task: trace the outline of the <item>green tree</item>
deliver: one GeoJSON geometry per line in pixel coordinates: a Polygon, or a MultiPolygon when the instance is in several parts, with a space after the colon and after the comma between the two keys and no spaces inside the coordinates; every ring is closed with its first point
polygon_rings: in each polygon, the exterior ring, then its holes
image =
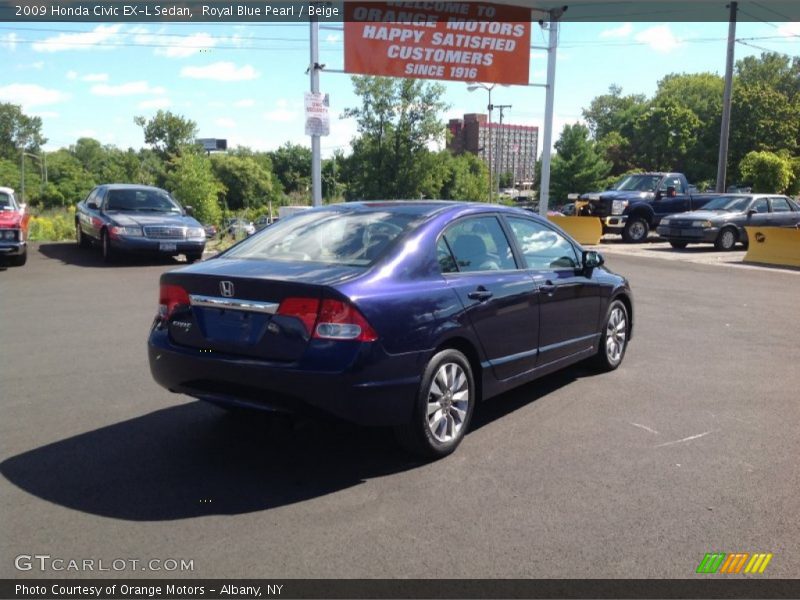
{"type": "Polygon", "coordinates": [[[268,154],[274,174],[280,184],[284,194],[290,194],[299,192],[304,193],[310,188],[311,178],[311,168],[312,154],[310,148],[288,142],[276,150],[268,154]]]}
{"type": "Polygon", "coordinates": [[[442,100],[445,87],[420,80],[377,77],[352,77],[355,92],[362,102],[359,107],[345,109],[344,116],[356,118],[359,135],[353,142],[353,152],[347,162],[348,196],[358,198],[417,198],[439,192],[433,189],[437,181],[442,182],[441,174],[430,171],[437,168],[437,161],[428,146],[431,142],[443,140],[445,129],[440,117],[446,105],[442,100]]]}
{"type": "Polygon", "coordinates": [[[193,121],[168,111],[159,110],[154,116],[148,120],[143,116],[136,116],[133,121],[143,129],[145,143],[149,145],[165,160],[170,156],[179,154],[182,147],[194,145],[197,132],[197,124],[193,121]]]}
{"type": "Polygon", "coordinates": [[[191,152],[186,152],[171,158],[165,181],[166,186],[181,203],[186,206],[192,206],[197,219],[203,223],[219,223],[221,216],[221,211],[217,197],[225,192],[225,188],[216,178],[213,173],[210,159],[202,154],[191,152]]]}
{"type": "Polygon", "coordinates": [[[273,197],[273,190],[272,173],[259,163],[251,156],[244,156],[216,154],[211,157],[211,163],[215,177],[221,182],[225,189],[223,196],[229,209],[233,210],[264,206],[273,197]]]}
{"type": "Polygon", "coordinates": [[[440,158],[449,171],[448,176],[444,183],[440,198],[463,201],[485,201],[488,196],[488,168],[485,162],[476,155],[471,153],[464,153],[453,156],[447,151],[443,151],[440,158]]]}
{"type": "Polygon", "coordinates": [[[670,103],[692,112],[697,118],[697,125],[688,144],[677,160],[689,180],[696,182],[716,178],[724,85],[724,78],[712,73],[695,73],[693,74],[671,74],[659,81],[654,103],[663,104],[670,103]]]}
{"type": "Polygon", "coordinates": [[[0,158],[19,161],[21,150],[33,153],[38,153],[40,148],[47,140],[41,133],[42,121],[40,117],[29,117],[23,113],[20,105],[5,103],[0,103],[0,158]]]}
{"type": "Polygon", "coordinates": [[[636,124],[636,150],[637,162],[650,170],[686,172],[688,154],[698,143],[697,137],[700,126],[700,121],[693,111],[680,105],[675,99],[667,97],[654,100],[646,112],[640,116],[636,124]]]}
{"type": "Polygon", "coordinates": [[[566,201],[568,193],[583,193],[597,188],[610,172],[611,164],[602,158],[596,147],[596,143],[590,139],[590,131],[586,126],[579,124],[565,126],[558,141],[554,145],[557,154],[553,157],[551,165],[551,195],[555,203],[566,201]]]}
{"type": "Polygon", "coordinates": [[[784,156],[769,152],[761,151],[752,151],[746,155],[739,165],[740,172],[744,180],[752,184],[753,192],[772,193],[782,193],[786,191],[794,177],[791,160],[784,156]]]}
{"type": "Polygon", "coordinates": [[[79,159],[71,151],[63,149],[48,154],[48,181],[53,184],[53,189],[48,188],[48,193],[45,199],[45,205],[55,206],[66,205],[73,205],[85,198],[93,187],[101,182],[94,178],[92,174],[88,172],[79,159]]]}

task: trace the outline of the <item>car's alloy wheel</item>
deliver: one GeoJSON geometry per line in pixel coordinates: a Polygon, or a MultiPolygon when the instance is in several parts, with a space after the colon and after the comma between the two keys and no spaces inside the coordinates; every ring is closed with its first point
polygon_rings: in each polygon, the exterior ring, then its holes
{"type": "Polygon", "coordinates": [[[428,426],[431,433],[436,440],[443,443],[449,442],[459,437],[465,422],[471,398],[468,380],[463,368],[457,363],[449,362],[442,365],[438,370],[430,383],[427,404],[427,412],[428,426]]]}
{"type": "Polygon", "coordinates": [[[624,357],[627,346],[630,328],[627,307],[619,300],[615,300],[609,305],[595,361],[600,370],[609,371],[616,369],[621,363],[624,357]]]}
{"type": "Polygon", "coordinates": [[[623,231],[623,240],[629,243],[636,243],[643,242],[647,237],[649,231],[649,227],[646,221],[640,218],[635,218],[628,221],[623,231]]]}
{"type": "Polygon", "coordinates": [[[729,251],[733,249],[737,241],[737,236],[735,231],[729,228],[722,230],[718,236],[715,245],[718,250],[729,251]]]}
{"type": "Polygon", "coordinates": [[[469,426],[476,402],[475,385],[470,363],[462,353],[453,349],[446,349],[436,354],[426,366],[417,395],[414,413],[411,423],[396,428],[398,440],[405,448],[418,455],[428,458],[441,458],[453,452],[462,440],[469,426]]]}

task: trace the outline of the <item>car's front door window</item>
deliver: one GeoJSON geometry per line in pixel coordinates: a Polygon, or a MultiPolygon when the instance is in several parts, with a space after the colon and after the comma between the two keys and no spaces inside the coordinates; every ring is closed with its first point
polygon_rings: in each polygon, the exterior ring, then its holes
{"type": "Polygon", "coordinates": [[[572,244],[563,236],[548,227],[533,220],[511,217],[508,221],[529,269],[542,270],[573,269],[579,266],[578,258],[572,244]]]}
{"type": "Polygon", "coordinates": [[[443,238],[455,257],[457,267],[460,272],[491,271],[516,269],[516,265],[510,245],[496,217],[491,216],[464,219],[454,224],[445,231],[443,238]]]}

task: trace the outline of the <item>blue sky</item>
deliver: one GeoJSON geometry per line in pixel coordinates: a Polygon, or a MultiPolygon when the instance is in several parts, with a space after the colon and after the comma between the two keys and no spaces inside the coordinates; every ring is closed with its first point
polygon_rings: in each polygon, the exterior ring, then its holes
{"type": "MultiPolygon", "coordinates": [[[[305,72],[309,61],[307,24],[174,23],[170,24],[86,23],[0,23],[0,101],[22,104],[25,113],[42,116],[48,151],[69,145],[85,135],[122,148],[144,146],[141,130],[132,122],[135,115],[151,116],[161,107],[190,118],[198,124],[200,137],[228,138],[230,146],[242,145],[261,150],[271,150],[288,141],[310,145],[303,129],[303,94],[310,86],[305,72]]],[[[563,125],[581,120],[581,110],[612,84],[621,85],[625,93],[652,94],[660,77],[676,72],[724,72],[727,23],[567,23],[562,24],[556,76],[554,141],[563,125]]],[[[770,49],[793,55],[800,55],[800,23],[755,23],[738,23],[737,38],[750,40],[736,45],[736,59],[770,49]]],[[[321,90],[330,94],[332,115],[331,136],[322,139],[323,155],[346,148],[355,131],[355,122],[338,118],[343,109],[357,104],[348,75],[322,72],[321,90]]],[[[519,86],[497,88],[493,94],[495,104],[512,104],[505,118],[510,123],[538,125],[542,136],[545,89],[519,86]]],[[[445,82],[447,102],[451,105],[445,118],[486,109],[486,92],[468,92],[464,83],[445,82]]],[[[331,26],[321,30],[321,62],[334,69],[343,68],[342,27],[331,26]]],[[[531,50],[531,83],[545,82],[546,53],[531,50]]],[[[545,45],[545,33],[534,23],[531,44],[545,45]]]]}

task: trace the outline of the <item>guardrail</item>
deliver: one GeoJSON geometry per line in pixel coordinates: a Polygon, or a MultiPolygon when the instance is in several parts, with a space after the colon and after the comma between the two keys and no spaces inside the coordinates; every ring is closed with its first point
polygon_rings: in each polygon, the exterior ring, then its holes
{"type": "Polygon", "coordinates": [[[749,262],[785,266],[800,267],[800,229],[783,227],[756,227],[746,226],[748,241],[748,250],[744,258],[744,262],[749,262]]]}
{"type": "Polygon", "coordinates": [[[590,245],[598,245],[602,236],[602,223],[600,219],[595,217],[567,216],[548,216],[549,220],[560,227],[581,244],[590,245]]]}

